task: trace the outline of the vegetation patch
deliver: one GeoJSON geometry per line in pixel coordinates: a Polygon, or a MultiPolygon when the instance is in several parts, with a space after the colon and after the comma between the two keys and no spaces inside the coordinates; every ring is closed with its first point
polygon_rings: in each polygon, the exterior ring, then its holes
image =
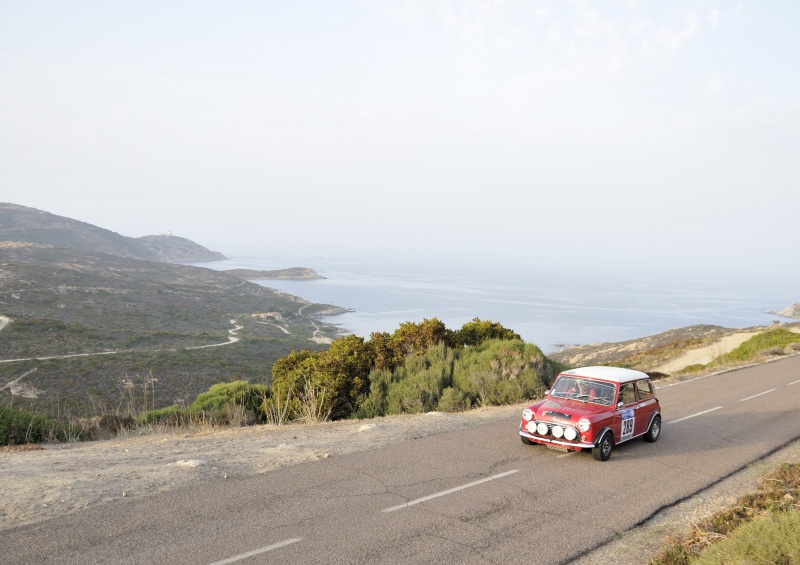
{"type": "Polygon", "coordinates": [[[770,355],[783,355],[788,353],[792,350],[800,351],[800,333],[795,333],[783,328],[773,328],[752,337],[730,352],[717,357],[707,364],[694,364],[683,368],[678,374],[690,374],[712,369],[728,367],[759,360],[770,355]]]}
{"type": "Polygon", "coordinates": [[[729,353],[720,356],[708,365],[711,366],[745,362],[753,360],[765,352],[777,348],[781,350],[791,344],[800,342],[800,334],[792,332],[783,328],[775,328],[756,335],[746,341],[729,353]]]}
{"type": "Polygon", "coordinates": [[[140,425],[150,425],[155,424],[171,426],[181,426],[189,424],[230,425],[251,425],[258,422],[263,423],[265,420],[262,406],[270,392],[269,387],[241,380],[227,383],[218,383],[211,386],[208,391],[202,393],[186,408],[175,405],[143,412],[137,416],[136,422],[140,425]]]}
{"type": "Polygon", "coordinates": [[[652,565],[687,565],[701,563],[772,563],[787,564],[800,562],[800,464],[785,463],[765,479],[756,492],[740,498],[734,506],[694,525],[691,532],[672,538],[670,546],[658,557],[652,561],[652,565]]]}
{"type": "Polygon", "coordinates": [[[357,417],[366,418],[395,414],[434,411],[460,411],[475,406],[506,404],[541,396],[561,367],[547,359],[536,346],[524,343],[517,334],[497,323],[475,319],[455,331],[449,329],[435,317],[419,323],[405,322],[393,333],[373,333],[369,341],[352,335],[335,340],[326,352],[293,351],[273,365],[271,395],[264,405],[267,420],[278,423],[296,419],[311,421],[357,417]]]}
{"type": "Polygon", "coordinates": [[[55,419],[49,418],[40,413],[23,410],[3,402],[0,406],[0,445],[20,445],[53,441],[74,441],[82,439],[87,439],[87,435],[81,427],[55,419]]]}
{"type": "Polygon", "coordinates": [[[650,367],[656,367],[674,358],[681,353],[688,350],[701,348],[714,342],[716,337],[711,336],[701,337],[692,336],[675,340],[622,358],[612,363],[615,366],[637,370],[643,370],[650,367]]]}

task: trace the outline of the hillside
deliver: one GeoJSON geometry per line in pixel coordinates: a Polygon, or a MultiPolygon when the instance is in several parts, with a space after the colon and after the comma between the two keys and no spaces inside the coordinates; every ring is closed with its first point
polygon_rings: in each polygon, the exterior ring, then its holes
{"type": "Polygon", "coordinates": [[[30,401],[86,413],[91,405],[111,407],[142,392],[144,382],[157,383],[155,393],[150,390],[148,404],[166,405],[195,396],[217,382],[243,378],[261,383],[269,379],[274,360],[294,349],[319,349],[324,343],[319,333],[330,339],[338,330],[313,319],[316,314],[342,311],[331,306],[315,306],[302,299],[268,289],[229,274],[205,268],[141,260],[96,252],[11,242],[0,243],[0,314],[10,319],[0,335],[0,389],[29,370],[37,369],[13,390],[30,401]]]}
{"type": "MultiPolygon", "coordinates": [[[[549,355],[551,359],[573,367],[592,365],[612,365],[630,368],[651,373],[673,374],[693,365],[705,365],[720,356],[730,352],[755,335],[780,327],[795,333],[800,333],[800,322],[776,325],[734,329],[710,325],[697,325],[674,329],[654,335],[617,343],[601,343],[566,347],[549,355]]],[[[771,351],[766,353],[774,355],[790,354],[798,350],[794,345],[785,351],[771,351]]]]}
{"type": "Polygon", "coordinates": [[[169,235],[147,236],[139,238],[130,238],[109,230],[76,220],[59,216],[32,208],[8,203],[0,203],[0,241],[18,242],[77,249],[137,259],[165,262],[196,262],[221,260],[226,258],[220,253],[212,251],[187,239],[169,235]]]}

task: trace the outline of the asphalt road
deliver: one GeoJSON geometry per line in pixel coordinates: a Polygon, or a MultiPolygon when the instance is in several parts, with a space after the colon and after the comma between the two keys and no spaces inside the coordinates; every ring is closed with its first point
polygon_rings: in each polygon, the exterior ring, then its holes
{"type": "Polygon", "coordinates": [[[589,453],[563,453],[521,443],[517,433],[518,420],[394,444],[381,449],[299,465],[253,477],[176,490],[141,499],[127,499],[52,520],[0,532],[2,563],[192,563],[197,564],[306,563],[567,563],[668,507],[716,482],[800,436],[800,355],[784,360],[659,389],[665,425],[658,443],[650,444],[638,439],[617,447],[607,463],[595,461],[589,453]]]}

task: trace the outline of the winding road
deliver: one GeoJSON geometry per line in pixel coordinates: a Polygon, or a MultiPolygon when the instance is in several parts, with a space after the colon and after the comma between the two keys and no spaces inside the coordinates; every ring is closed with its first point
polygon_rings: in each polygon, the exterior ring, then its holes
{"type": "Polygon", "coordinates": [[[229,480],[137,498],[129,498],[47,521],[0,532],[4,557],[13,563],[201,563],[217,565],[236,563],[457,563],[494,564],[517,563],[569,563],[680,501],[686,499],[800,437],[800,356],[685,382],[657,390],[664,416],[663,436],[653,445],[637,439],[617,447],[607,463],[597,462],[588,453],[563,453],[520,443],[516,420],[391,444],[379,449],[311,462],[247,478],[229,480]]]}
{"type": "MultiPolygon", "coordinates": [[[[236,320],[231,319],[230,322],[234,327],[228,330],[229,336],[228,341],[212,344],[179,348],[160,349],[144,350],[140,349],[134,350],[114,350],[97,352],[37,357],[0,360],[0,364],[5,363],[11,363],[27,361],[38,361],[97,356],[102,355],[113,355],[123,353],[132,353],[153,352],[187,350],[202,349],[230,345],[239,341],[236,333],[244,327],[237,324],[236,320]]],[[[0,331],[11,320],[0,317],[0,331]]]]}

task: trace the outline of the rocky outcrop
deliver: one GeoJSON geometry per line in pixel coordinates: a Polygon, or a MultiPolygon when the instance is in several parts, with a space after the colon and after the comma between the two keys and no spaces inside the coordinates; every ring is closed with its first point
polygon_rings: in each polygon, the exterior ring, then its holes
{"type": "Polygon", "coordinates": [[[770,314],[775,314],[781,316],[789,318],[800,318],[800,303],[796,303],[781,310],[773,312],[772,311],[766,312],[770,314]]]}

